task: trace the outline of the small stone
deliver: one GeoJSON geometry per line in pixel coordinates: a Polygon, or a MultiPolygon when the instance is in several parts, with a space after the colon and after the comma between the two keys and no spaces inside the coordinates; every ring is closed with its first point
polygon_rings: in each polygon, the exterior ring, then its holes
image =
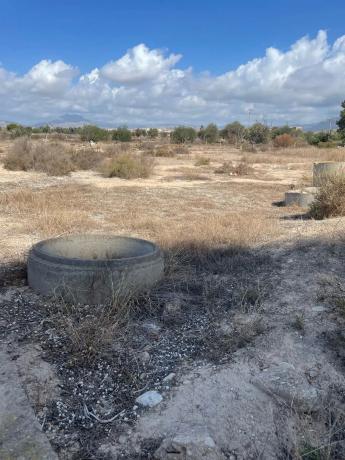
{"type": "Polygon", "coordinates": [[[142,351],[144,352],[140,353],[139,357],[141,361],[144,365],[148,364],[151,358],[150,354],[146,351],[142,351]]]}
{"type": "Polygon", "coordinates": [[[183,320],[182,313],[181,302],[180,298],[177,297],[172,300],[166,303],[164,307],[162,318],[163,316],[163,319],[164,323],[169,324],[177,324],[182,322],[183,320]]]}
{"type": "Polygon", "coordinates": [[[151,408],[159,404],[163,399],[161,395],[158,391],[152,390],[153,391],[148,391],[138,397],[135,401],[138,404],[144,407],[149,407],[151,408]]]}
{"type": "Polygon", "coordinates": [[[153,321],[147,321],[142,324],[142,327],[145,333],[150,337],[155,339],[159,338],[159,335],[161,330],[161,326],[157,323],[153,321]]]}
{"type": "Polygon", "coordinates": [[[172,437],[165,439],[155,453],[155,459],[160,460],[178,460],[182,459],[189,460],[198,460],[202,459],[209,460],[225,460],[224,456],[216,445],[213,439],[205,429],[198,427],[177,434],[172,437]]]}
{"type": "Polygon", "coordinates": [[[284,400],[290,405],[301,411],[313,411],[317,409],[320,398],[318,390],[309,383],[304,374],[297,370],[293,365],[286,362],[281,362],[280,364],[270,368],[264,373],[253,379],[253,383],[262,390],[269,394],[275,394],[284,400]]]}
{"type": "Polygon", "coordinates": [[[169,374],[165,377],[163,378],[163,382],[170,382],[174,380],[176,376],[176,374],[175,373],[171,373],[169,374]]]}

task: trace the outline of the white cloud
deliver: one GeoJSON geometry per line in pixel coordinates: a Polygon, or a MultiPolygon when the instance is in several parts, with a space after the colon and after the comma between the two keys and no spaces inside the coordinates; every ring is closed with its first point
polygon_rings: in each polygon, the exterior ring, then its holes
{"type": "Polygon", "coordinates": [[[333,44],[329,44],[325,32],[321,30],[315,38],[303,37],[295,43],[286,51],[268,47],[264,56],[250,61],[235,69],[218,76],[203,73],[198,76],[191,68],[183,69],[175,67],[182,56],[175,54],[168,55],[160,50],[150,50],[142,43],[128,51],[123,57],[107,63],[99,69],[95,68],[75,79],[78,74],[77,68],[62,61],[43,60],[31,68],[26,74],[19,76],[0,67],[0,119],[17,120],[28,123],[56,117],[65,113],[80,113],[93,122],[108,124],[149,125],[199,124],[214,121],[220,124],[236,119],[248,121],[248,109],[254,112],[252,119],[265,119],[276,123],[289,121],[295,123],[317,121],[338,114],[340,101],[345,99],[345,36],[338,38],[333,44]]]}
{"type": "Polygon", "coordinates": [[[123,84],[132,84],[154,79],[158,77],[163,73],[167,72],[172,67],[181,59],[181,55],[172,54],[166,58],[165,58],[161,50],[149,50],[144,44],[140,44],[127,51],[125,55],[118,60],[107,63],[101,70],[101,74],[105,77],[115,82],[123,84]]]}

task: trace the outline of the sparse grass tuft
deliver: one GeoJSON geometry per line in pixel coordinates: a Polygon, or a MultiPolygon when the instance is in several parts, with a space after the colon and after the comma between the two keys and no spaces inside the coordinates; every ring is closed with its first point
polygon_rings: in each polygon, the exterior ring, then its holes
{"type": "Polygon", "coordinates": [[[253,172],[253,168],[249,165],[247,161],[243,159],[241,162],[234,166],[231,162],[225,162],[213,172],[217,174],[224,174],[241,176],[250,174],[253,172]]]}
{"type": "Polygon", "coordinates": [[[206,157],[198,157],[195,162],[195,166],[208,166],[210,163],[210,158],[206,157]]]}
{"type": "Polygon", "coordinates": [[[154,167],[154,159],[141,155],[137,155],[128,153],[116,155],[113,159],[106,159],[100,166],[100,171],[103,176],[108,178],[117,177],[125,179],[148,178],[152,174],[154,167]]]}
{"type": "Polygon", "coordinates": [[[298,331],[304,331],[305,325],[305,317],[303,313],[299,314],[296,314],[296,315],[292,323],[292,327],[298,331]]]}

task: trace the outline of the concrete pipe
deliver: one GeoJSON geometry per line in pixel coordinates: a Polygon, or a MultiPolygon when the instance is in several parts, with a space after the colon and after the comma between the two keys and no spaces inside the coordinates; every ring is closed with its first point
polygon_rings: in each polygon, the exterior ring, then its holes
{"type": "Polygon", "coordinates": [[[345,175],[345,162],[322,162],[318,163],[314,163],[313,170],[313,185],[317,187],[321,186],[324,181],[328,179],[326,178],[333,175],[345,175]]]}
{"type": "Polygon", "coordinates": [[[285,193],[285,206],[298,206],[302,208],[308,208],[312,204],[315,199],[315,195],[317,191],[317,187],[308,187],[302,190],[292,190],[285,193]]]}
{"type": "Polygon", "coordinates": [[[137,294],[153,286],[163,276],[164,263],[160,249],[153,243],[139,239],[119,236],[103,235],[76,235],[51,239],[40,242],[33,246],[29,253],[28,262],[28,283],[37,293],[61,297],[68,302],[94,305],[111,303],[117,295],[137,294]]]}

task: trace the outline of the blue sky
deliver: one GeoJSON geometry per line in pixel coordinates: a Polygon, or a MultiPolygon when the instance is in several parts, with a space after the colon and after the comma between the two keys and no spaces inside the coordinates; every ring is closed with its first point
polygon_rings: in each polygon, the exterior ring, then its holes
{"type": "Polygon", "coordinates": [[[192,66],[198,71],[209,71],[216,74],[224,72],[262,54],[267,47],[273,46],[284,50],[305,34],[315,35],[319,29],[326,29],[331,40],[345,33],[345,1],[305,0],[227,1],[183,0],[99,1],[79,0],[39,1],[1,0],[0,60],[5,67],[16,72],[25,72],[32,64],[48,57],[53,60],[61,59],[78,66],[82,72],[88,71],[91,66],[100,66],[107,61],[121,56],[125,50],[143,42],[150,48],[167,48],[184,56],[181,65],[192,66]]]}
{"type": "MultiPolygon", "coordinates": [[[[70,73],[70,82],[64,81],[66,91],[82,76],[124,56],[126,51],[144,43],[148,50],[158,50],[167,58],[171,53],[181,55],[180,59],[168,68],[187,72],[187,68],[192,68],[194,83],[189,80],[180,91],[200,108],[211,96],[203,94],[202,87],[196,95],[194,89],[200,85],[205,71],[212,77],[220,77],[257,58],[264,58],[267,48],[272,47],[283,53],[287,53],[291,46],[307,34],[312,41],[321,29],[327,32],[327,43],[331,47],[337,39],[345,34],[345,2],[340,0],[326,2],[321,0],[229,1],[161,0],[119,2],[115,1],[61,0],[57,2],[32,0],[0,0],[0,61],[2,68],[20,78],[28,74],[31,68],[42,61],[61,62],[78,70],[70,73]]],[[[6,111],[0,112],[0,119],[7,117],[26,119],[29,113],[42,107],[42,116],[60,115],[64,110],[75,113],[79,111],[98,120],[107,119],[100,106],[98,111],[82,105],[76,100],[57,110],[49,109],[49,104],[39,105],[40,92],[35,87],[31,92],[37,96],[35,102],[25,101],[22,112],[12,108],[10,103],[6,102],[6,111]]],[[[140,110],[142,106],[128,107],[123,111],[124,101],[115,100],[109,113],[108,121],[123,118],[130,123],[132,118],[135,124],[141,123],[140,110]],[[121,107],[123,115],[115,116],[115,107],[121,107]]],[[[235,95],[235,99],[244,104],[272,104],[272,99],[263,92],[261,97],[257,93],[251,102],[250,97],[235,95]]],[[[324,108],[319,118],[335,112],[336,95],[330,95],[327,101],[315,103],[324,108]]],[[[198,117],[194,114],[181,110],[181,123],[207,121],[205,117],[198,117]]],[[[281,116],[276,103],[264,110],[272,118],[281,116]]],[[[126,82],[110,78],[107,88],[127,87],[126,82]]],[[[317,113],[310,113],[311,103],[305,106],[305,121],[315,119],[317,113]]],[[[231,112],[230,91],[226,96],[229,100],[229,112],[222,108],[218,123],[231,112]]],[[[290,107],[297,121],[304,116],[295,108],[290,107]]],[[[162,119],[163,105],[155,115],[156,119],[162,119]]],[[[61,65],[54,67],[55,77],[62,69],[61,65]]],[[[221,82],[210,80],[208,84],[219,86],[221,82]]],[[[165,100],[170,88],[162,96],[162,105],[165,100]]],[[[171,123],[173,118],[169,115],[165,122],[171,123]]],[[[215,107],[210,112],[218,114],[215,107]]],[[[242,107],[242,115],[248,108],[242,107]]],[[[185,80],[193,77],[185,75],[185,80]]],[[[150,121],[142,119],[142,123],[150,121]]],[[[57,86],[61,90],[62,84],[57,86]]]]}

